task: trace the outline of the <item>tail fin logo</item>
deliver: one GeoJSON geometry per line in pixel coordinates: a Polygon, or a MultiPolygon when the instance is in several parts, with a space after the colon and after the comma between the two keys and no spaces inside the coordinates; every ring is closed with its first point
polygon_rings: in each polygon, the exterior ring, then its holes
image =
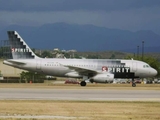
{"type": "Polygon", "coordinates": [[[39,58],[39,56],[38,58],[30,48],[21,37],[16,31],[8,31],[8,35],[10,44],[11,51],[13,59],[32,59],[39,58]]]}
{"type": "Polygon", "coordinates": [[[25,48],[26,49],[22,48],[12,48],[12,50],[11,48],[12,52],[29,52],[29,49],[25,48]]]}

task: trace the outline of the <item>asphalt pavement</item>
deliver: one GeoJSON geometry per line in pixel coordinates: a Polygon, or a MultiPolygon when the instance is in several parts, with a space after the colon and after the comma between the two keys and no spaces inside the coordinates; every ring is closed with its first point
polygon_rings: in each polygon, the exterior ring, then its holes
{"type": "Polygon", "coordinates": [[[160,103],[160,90],[123,90],[117,89],[113,90],[109,89],[97,89],[93,88],[89,89],[64,89],[66,88],[60,89],[55,89],[57,88],[50,89],[46,89],[40,88],[42,89],[32,88],[0,88],[0,100],[76,100],[95,101],[159,101],[160,103]]]}

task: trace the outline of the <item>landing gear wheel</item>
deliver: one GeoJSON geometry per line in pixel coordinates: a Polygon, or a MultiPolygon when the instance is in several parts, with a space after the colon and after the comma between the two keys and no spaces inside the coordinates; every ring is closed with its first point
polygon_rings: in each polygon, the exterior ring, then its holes
{"type": "Polygon", "coordinates": [[[136,87],[136,84],[133,77],[132,79],[132,87],[136,87]]]}
{"type": "Polygon", "coordinates": [[[82,86],[86,86],[86,82],[84,81],[83,81],[79,84],[82,86]]]}
{"type": "Polygon", "coordinates": [[[132,87],[136,87],[136,83],[132,83],[132,87]]]}

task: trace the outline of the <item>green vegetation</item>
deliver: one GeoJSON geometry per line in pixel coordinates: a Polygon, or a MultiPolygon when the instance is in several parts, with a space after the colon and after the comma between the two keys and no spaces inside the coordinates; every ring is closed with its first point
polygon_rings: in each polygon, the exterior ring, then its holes
{"type": "Polygon", "coordinates": [[[52,58],[53,56],[51,52],[45,50],[45,51],[42,52],[41,57],[43,58],[47,57],[45,58],[52,58]]]}
{"type": "Polygon", "coordinates": [[[28,82],[32,81],[34,83],[43,83],[45,79],[45,75],[33,72],[25,72],[23,71],[20,75],[20,79],[21,77],[20,82],[30,83],[28,82]]]}
{"type": "Polygon", "coordinates": [[[129,55],[131,55],[131,53],[120,52],[114,51],[102,51],[98,52],[76,52],[77,55],[81,56],[81,58],[84,57],[84,58],[93,59],[122,59],[129,55]]]}

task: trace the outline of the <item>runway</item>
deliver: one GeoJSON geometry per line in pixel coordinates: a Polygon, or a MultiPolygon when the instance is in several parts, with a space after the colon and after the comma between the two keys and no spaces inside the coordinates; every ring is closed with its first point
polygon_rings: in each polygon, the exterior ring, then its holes
{"type": "Polygon", "coordinates": [[[0,100],[71,100],[97,101],[156,101],[160,102],[160,90],[121,90],[117,89],[113,90],[109,89],[68,89],[54,89],[56,88],[50,89],[46,89],[40,88],[42,89],[32,88],[0,88],[0,100]]]}

